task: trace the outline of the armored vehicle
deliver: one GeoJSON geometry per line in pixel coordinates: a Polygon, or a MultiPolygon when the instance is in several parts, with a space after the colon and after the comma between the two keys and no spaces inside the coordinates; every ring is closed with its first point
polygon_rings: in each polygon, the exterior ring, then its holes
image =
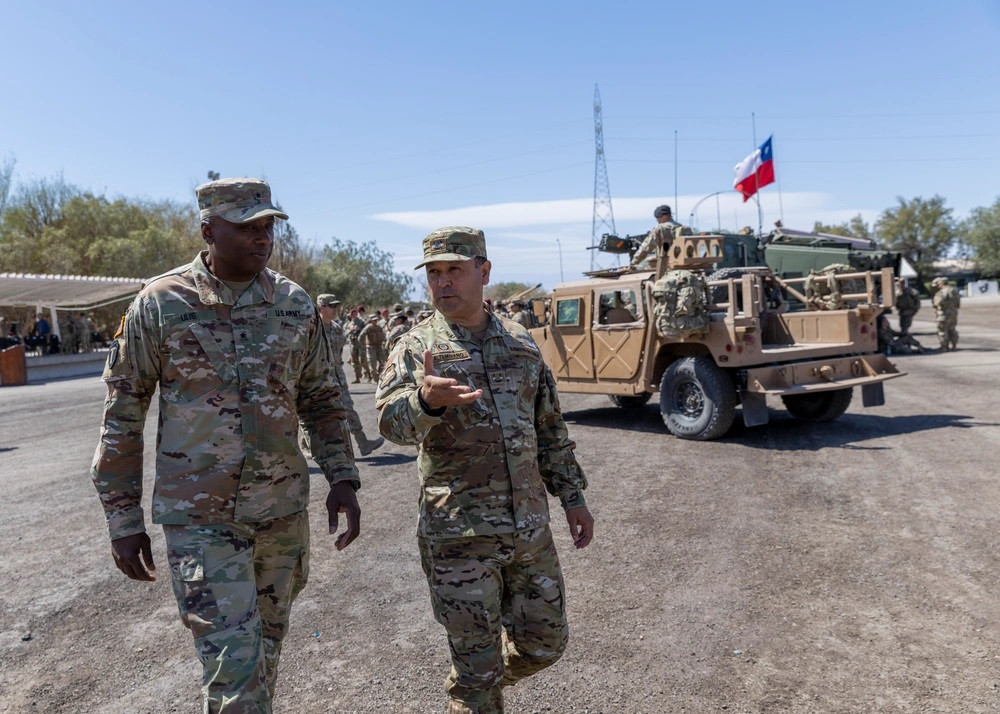
{"type": "Polygon", "coordinates": [[[725,237],[719,235],[675,236],[669,244],[659,246],[651,269],[619,268],[589,273],[587,279],[557,285],[549,302],[538,299],[531,302],[534,325],[531,331],[563,392],[607,394],[620,407],[641,407],[656,393],[667,430],[679,437],[700,440],[718,438],[728,431],[740,406],[746,426],[764,425],[769,419],[766,397],[779,397],[792,416],[809,421],[829,421],[843,414],[851,401],[854,387],[861,387],[864,406],[884,404],[883,382],[902,375],[877,349],[876,320],[883,309],[893,306],[892,269],[812,276],[813,280],[826,281],[826,292],[839,298],[820,309],[789,311],[787,301],[770,299],[776,287],[802,294],[806,278],[778,279],[768,267],[749,268],[741,276],[712,281],[705,275],[723,256],[725,237]]]}

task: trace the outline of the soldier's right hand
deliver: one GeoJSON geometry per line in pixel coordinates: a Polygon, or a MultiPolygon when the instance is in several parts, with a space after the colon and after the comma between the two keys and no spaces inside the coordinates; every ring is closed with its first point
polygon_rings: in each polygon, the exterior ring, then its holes
{"type": "Polygon", "coordinates": [[[112,549],[116,566],[131,579],[142,581],[155,581],[155,576],[151,573],[156,569],[152,558],[150,537],[144,532],[112,540],[112,549]]]}
{"type": "Polygon", "coordinates": [[[442,378],[434,368],[431,350],[424,350],[424,376],[422,385],[420,389],[420,396],[424,403],[432,409],[438,409],[442,407],[469,404],[482,397],[482,389],[473,390],[469,385],[460,384],[457,380],[450,378],[442,378]]]}

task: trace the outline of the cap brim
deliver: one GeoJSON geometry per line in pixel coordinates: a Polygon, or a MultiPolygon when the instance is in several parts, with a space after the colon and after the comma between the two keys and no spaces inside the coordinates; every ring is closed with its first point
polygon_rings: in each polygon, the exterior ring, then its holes
{"type": "Polygon", "coordinates": [[[231,223],[241,224],[253,221],[258,219],[272,216],[286,220],[288,219],[288,215],[273,206],[262,204],[244,209],[237,209],[217,214],[222,218],[231,223]]]}
{"type": "Polygon", "coordinates": [[[452,261],[466,261],[473,260],[473,257],[463,255],[455,253],[442,253],[436,254],[433,257],[427,258],[415,266],[414,271],[430,263],[435,262],[443,261],[447,262],[452,261]]]}

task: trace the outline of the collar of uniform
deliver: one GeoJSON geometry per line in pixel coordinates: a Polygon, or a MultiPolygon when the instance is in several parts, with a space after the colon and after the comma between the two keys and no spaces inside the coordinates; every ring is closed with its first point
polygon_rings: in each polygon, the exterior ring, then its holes
{"type": "MultiPolygon", "coordinates": [[[[201,251],[192,262],[190,267],[192,271],[193,277],[201,302],[206,305],[222,304],[232,306],[240,296],[235,294],[232,289],[213,275],[207,267],[205,261],[208,251],[201,251]]],[[[265,268],[257,277],[244,296],[243,303],[248,304],[254,304],[262,302],[273,303],[275,283],[273,273],[265,268]]]]}
{"type": "MultiPolygon", "coordinates": [[[[466,342],[472,345],[478,345],[478,340],[474,339],[470,330],[457,323],[450,321],[438,310],[436,310],[432,319],[436,321],[436,325],[451,338],[459,341],[466,342]]],[[[492,312],[488,310],[484,303],[484,309],[488,313],[489,319],[487,329],[482,339],[484,340],[498,336],[502,333],[503,329],[496,315],[492,312]]]]}

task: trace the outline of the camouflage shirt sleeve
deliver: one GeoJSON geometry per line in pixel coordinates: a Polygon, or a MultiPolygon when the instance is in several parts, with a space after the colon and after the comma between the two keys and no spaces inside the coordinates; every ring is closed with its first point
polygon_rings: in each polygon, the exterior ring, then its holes
{"type": "Polygon", "coordinates": [[[112,343],[102,378],[107,385],[108,392],[105,403],[100,438],[91,469],[91,476],[105,511],[110,536],[113,540],[145,531],[143,510],[141,505],[143,470],[143,431],[146,415],[160,375],[160,349],[153,326],[158,324],[154,303],[139,296],[130,306],[112,343]]]}
{"type": "Polygon", "coordinates": [[[349,481],[357,491],[361,485],[346,424],[347,412],[343,395],[346,385],[340,383],[326,331],[317,312],[314,316],[310,326],[308,346],[299,383],[296,404],[299,419],[305,432],[309,435],[313,458],[320,467],[331,486],[342,481],[349,481]]]}
{"type": "Polygon", "coordinates": [[[586,505],[583,492],[588,483],[574,455],[575,444],[569,437],[567,428],[561,413],[555,381],[550,369],[545,363],[541,362],[542,371],[535,403],[535,424],[537,437],[539,470],[547,491],[551,494],[559,497],[562,507],[566,510],[586,505]]]}
{"type": "Polygon", "coordinates": [[[404,337],[399,340],[388,358],[376,391],[376,408],[379,413],[379,430],[384,437],[395,443],[405,445],[418,445],[422,443],[432,428],[442,421],[442,416],[429,414],[422,408],[418,395],[424,378],[423,361],[423,346],[416,339],[404,337]]]}

